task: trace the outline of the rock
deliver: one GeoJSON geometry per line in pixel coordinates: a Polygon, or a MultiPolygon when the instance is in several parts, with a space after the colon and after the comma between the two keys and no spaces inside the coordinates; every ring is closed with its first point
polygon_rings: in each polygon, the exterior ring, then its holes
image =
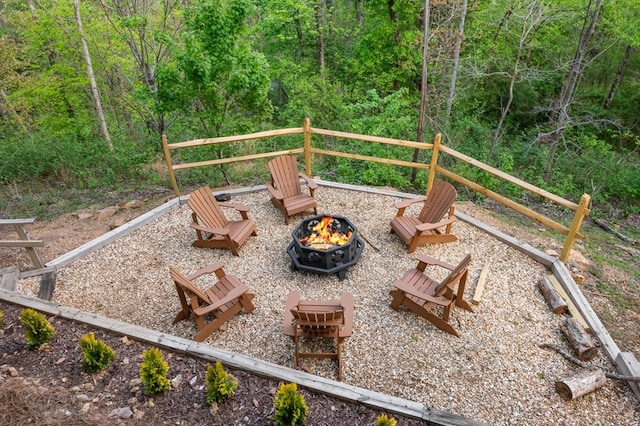
{"type": "Polygon", "coordinates": [[[175,388],[179,387],[181,384],[183,380],[183,378],[181,374],[180,374],[171,380],[172,387],[175,388]]]}
{"type": "Polygon", "coordinates": [[[126,209],[134,209],[139,208],[144,206],[144,202],[141,200],[132,200],[127,202],[121,203],[119,204],[121,208],[126,209]]]}
{"type": "Polygon", "coordinates": [[[586,281],[586,277],[582,274],[574,272],[571,273],[571,274],[574,281],[578,284],[584,284],[586,281]]]}
{"type": "Polygon", "coordinates": [[[571,250],[567,263],[575,268],[580,271],[586,271],[588,268],[590,263],[588,259],[584,257],[582,253],[576,250],[571,250]]]}
{"type": "Polygon", "coordinates": [[[110,412],[109,417],[115,417],[123,419],[125,419],[129,418],[133,416],[133,413],[130,407],[122,407],[114,409],[110,412]]]}
{"type": "Polygon", "coordinates": [[[96,221],[102,221],[116,214],[120,207],[116,206],[111,206],[100,210],[96,212],[94,219],[96,221]]]}
{"type": "Polygon", "coordinates": [[[93,216],[93,212],[87,211],[81,211],[77,213],[78,219],[82,221],[90,218],[93,216]]]}
{"type": "Polygon", "coordinates": [[[9,366],[8,371],[11,377],[18,377],[19,375],[19,374],[16,368],[12,367],[10,367],[9,366]]]}

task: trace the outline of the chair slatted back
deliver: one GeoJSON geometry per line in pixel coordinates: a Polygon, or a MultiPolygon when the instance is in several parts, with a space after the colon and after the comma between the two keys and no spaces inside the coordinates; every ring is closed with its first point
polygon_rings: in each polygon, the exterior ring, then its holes
{"type": "Polygon", "coordinates": [[[201,221],[207,226],[213,228],[222,228],[227,225],[228,221],[221,208],[212,193],[211,189],[207,186],[195,190],[189,197],[188,202],[189,206],[201,221]]]}
{"type": "Polygon", "coordinates": [[[437,223],[448,213],[450,206],[457,200],[457,193],[454,186],[449,183],[441,180],[435,180],[431,190],[428,194],[418,218],[421,223],[437,223]]]}
{"type": "Polygon", "coordinates": [[[323,335],[336,334],[344,323],[344,311],[342,308],[333,310],[323,311],[308,311],[298,306],[291,309],[291,310],[296,326],[300,327],[304,334],[311,335],[323,335]]]}
{"type": "Polygon", "coordinates": [[[439,283],[434,292],[435,295],[439,295],[445,287],[459,279],[460,276],[467,271],[471,260],[471,255],[469,252],[465,257],[448,275],[446,278],[439,283]]]}
{"type": "Polygon", "coordinates": [[[191,296],[194,295],[199,299],[206,304],[211,304],[212,302],[207,294],[199,288],[191,283],[191,281],[178,270],[172,266],[170,266],[170,274],[175,283],[182,291],[185,294],[191,299],[191,296]]]}
{"type": "Polygon", "coordinates": [[[271,175],[274,186],[282,193],[285,199],[291,198],[302,194],[300,182],[297,157],[286,155],[272,159],[267,165],[271,175]]]}

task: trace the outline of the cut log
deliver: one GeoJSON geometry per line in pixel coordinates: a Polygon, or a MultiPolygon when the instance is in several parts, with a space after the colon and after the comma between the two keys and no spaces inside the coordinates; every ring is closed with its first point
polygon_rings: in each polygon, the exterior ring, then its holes
{"type": "Polygon", "coordinates": [[[590,337],[579,322],[573,317],[567,317],[564,322],[560,327],[562,331],[565,335],[580,361],[588,361],[594,358],[597,354],[597,349],[590,338],[590,337]]]}
{"type": "Polygon", "coordinates": [[[588,370],[583,370],[573,376],[556,381],[555,386],[556,392],[566,400],[572,400],[591,392],[603,386],[606,382],[606,377],[604,372],[600,369],[586,369],[588,370]]]}
{"type": "Polygon", "coordinates": [[[569,297],[567,293],[556,277],[552,274],[548,276],[549,281],[553,284],[554,287],[565,301],[567,303],[569,312],[572,316],[578,320],[585,330],[591,331],[589,326],[580,312],[577,308],[574,303],[569,297]]]}
{"type": "Polygon", "coordinates": [[[568,305],[556,290],[552,284],[547,277],[544,276],[539,279],[538,286],[547,303],[552,311],[556,314],[564,314],[568,309],[568,305]]]}
{"type": "Polygon", "coordinates": [[[472,300],[472,303],[476,305],[480,302],[485,286],[487,279],[490,265],[488,261],[484,265],[479,277],[472,300]]]}

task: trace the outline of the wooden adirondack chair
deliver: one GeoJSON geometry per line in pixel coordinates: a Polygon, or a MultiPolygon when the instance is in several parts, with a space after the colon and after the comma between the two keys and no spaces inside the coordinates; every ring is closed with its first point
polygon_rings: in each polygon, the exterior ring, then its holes
{"type": "Polygon", "coordinates": [[[285,220],[285,224],[289,224],[289,217],[298,213],[308,210],[313,209],[315,214],[317,214],[317,204],[314,196],[314,192],[317,187],[316,183],[306,175],[298,170],[297,157],[286,155],[272,159],[267,165],[271,175],[271,181],[266,184],[267,188],[271,195],[271,202],[283,213],[285,220]],[[303,193],[300,181],[300,177],[306,182],[310,194],[303,193]]]}
{"type": "Polygon", "coordinates": [[[406,272],[400,280],[396,281],[390,293],[393,298],[390,307],[396,310],[403,305],[434,324],[438,328],[458,337],[461,336],[449,322],[450,312],[454,305],[473,313],[470,303],[464,299],[464,294],[468,272],[468,268],[471,260],[471,255],[467,254],[457,267],[429,256],[422,255],[418,256],[418,263],[417,267],[406,272]],[[450,270],[449,275],[439,283],[424,273],[427,265],[436,265],[450,270]],[[438,316],[431,311],[434,305],[442,307],[442,315],[438,316]]]}
{"type": "Polygon", "coordinates": [[[409,247],[407,253],[413,253],[419,244],[430,243],[443,243],[456,241],[457,237],[451,233],[451,226],[457,219],[454,214],[455,210],[453,204],[457,197],[457,192],[451,184],[440,180],[435,180],[431,190],[428,195],[412,199],[404,200],[396,203],[397,215],[390,221],[391,232],[395,232],[409,247]],[[423,201],[423,207],[417,217],[403,215],[406,208],[413,204],[423,201]],[[443,234],[439,228],[446,227],[443,234]]]}
{"type": "Polygon", "coordinates": [[[289,293],[286,304],[284,316],[284,334],[291,337],[294,343],[294,368],[298,368],[299,358],[331,358],[336,359],[338,367],[338,380],[342,381],[342,352],[344,344],[344,340],[352,334],[353,322],[353,295],[343,291],[340,301],[300,301],[300,292],[296,290],[289,293]],[[335,351],[329,352],[318,351],[314,352],[301,352],[300,347],[300,338],[329,338],[336,339],[335,351]]]}
{"type": "Polygon", "coordinates": [[[204,340],[228,320],[243,309],[248,313],[252,312],[254,308],[252,301],[254,294],[250,292],[248,287],[236,277],[225,273],[223,269],[223,263],[218,261],[188,276],[184,275],[174,267],[170,266],[170,274],[175,284],[181,306],[181,310],[173,320],[173,324],[188,318],[193,314],[199,331],[195,335],[194,340],[200,342],[204,340]],[[208,290],[201,290],[193,281],[203,275],[215,273],[217,280],[208,290]],[[206,324],[205,319],[208,315],[214,318],[206,324]]]}
{"type": "Polygon", "coordinates": [[[196,231],[197,239],[191,244],[196,247],[215,248],[225,248],[230,250],[234,256],[239,256],[239,248],[247,239],[251,235],[257,235],[255,223],[248,218],[249,207],[237,204],[225,203],[219,203],[214,197],[210,188],[206,186],[196,190],[189,196],[188,204],[192,211],[193,222],[190,226],[196,231]],[[240,213],[242,220],[228,220],[221,207],[233,208],[240,213]]]}

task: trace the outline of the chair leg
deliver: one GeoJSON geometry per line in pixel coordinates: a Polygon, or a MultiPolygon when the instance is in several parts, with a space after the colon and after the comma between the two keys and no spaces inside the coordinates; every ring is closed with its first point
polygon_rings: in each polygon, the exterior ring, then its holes
{"type": "Polygon", "coordinates": [[[389,292],[392,297],[393,298],[390,304],[390,307],[395,310],[398,310],[402,303],[404,299],[404,292],[401,291],[397,289],[393,289],[389,292]]]}
{"type": "Polygon", "coordinates": [[[299,337],[295,336],[293,337],[294,343],[294,359],[293,366],[294,364],[294,369],[296,369],[298,368],[299,360],[299,337]]]}

